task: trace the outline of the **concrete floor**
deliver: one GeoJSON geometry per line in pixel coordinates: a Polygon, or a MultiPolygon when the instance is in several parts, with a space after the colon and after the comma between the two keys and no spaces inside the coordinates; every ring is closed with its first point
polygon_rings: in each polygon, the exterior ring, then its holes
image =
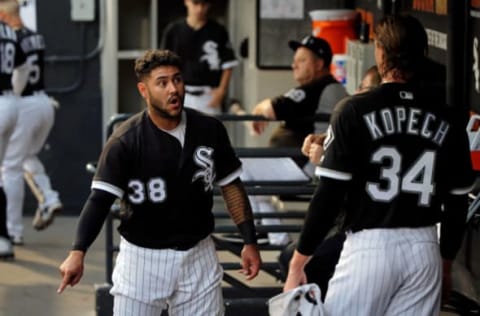
{"type": "Polygon", "coordinates": [[[64,217],[58,216],[52,226],[43,231],[37,233],[31,226],[31,217],[24,218],[25,230],[24,237],[26,245],[15,247],[15,261],[0,261],[0,316],[25,316],[29,315],[46,316],[84,316],[95,315],[94,288],[94,283],[103,283],[105,279],[104,270],[103,231],[87,254],[86,261],[86,269],[83,277],[79,284],[72,288],[67,288],[61,296],[56,293],[60,280],[60,275],[58,271],[58,267],[66,256],[72,242],[76,221],[76,217],[64,217]]]}
{"type": "MultiPolygon", "coordinates": [[[[76,223],[77,217],[58,216],[51,227],[41,232],[35,231],[31,226],[32,217],[26,217],[24,221],[25,227],[25,245],[15,248],[15,260],[6,262],[0,260],[0,316],[89,316],[96,315],[95,304],[95,293],[94,284],[103,284],[105,280],[104,267],[105,258],[104,247],[104,234],[103,230],[86,256],[86,269],[81,282],[72,288],[67,288],[61,296],[56,293],[60,280],[58,267],[66,256],[72,241],[76,223]]],[[[270,276],[264,275],[256,279],[254,284],[260,285],[275,282],[270,276]]],[[[444,316],[454,314],[441,313],[444,316]]],[[[265,254],[271,256],[277,254],[265,254]]],[[[220,254],[220,258],[225,255],[220,254]]]]}

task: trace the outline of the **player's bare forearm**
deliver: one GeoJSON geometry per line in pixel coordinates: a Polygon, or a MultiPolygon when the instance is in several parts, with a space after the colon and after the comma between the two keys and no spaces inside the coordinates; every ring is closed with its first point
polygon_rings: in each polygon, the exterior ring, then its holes
{"type": "Polygon", "coordinates": [[[59,294],[63,292],[65,288],[69,285],[73,287],[75,285],[79,282],[83,274],[84,266],[84,260],[85,252],[78,250],[72,250],[67,257],[64,262],[60,265],[59,269],[62,279],[61,283],[57,291],[59,294]]]}
{"type": "Polygon", "coordinates": [[[212,99],[210,102],[209,106],[212,107],[216,108],[220,107],[227,93],[228,87],[232,73],[232,69],[224,69],[218,86],[212,90],[212,99]]]}
{"type": "Polygon", "coordinates": [[[213,88],[211,92],[212,97],[210,102],[208,105],[209,107],[214,108],[220,108],[223,101],[225,95],[223,91],[222,92],[220,88],[213,88]]]}
{"type": "MultiPolygon", "coordinates": [[[[252,114],[265,117],[267,119],[276,119],[276,115],[274,110],[273,107],[271,99],[265,99],[256,105],[252,111],[252,114]]],[[[253,121],[252,124],[253,131],[258,135],[262,134],[267,126],[268,126],[268,121],[253,121]]]]}
{"type": "Polygon", "coordinates": [[[304,269],[306,265],[310,259],[310,256],[306,256],[295,250],[289,265],[289,270],[287,278],[284,287],[284,292],[288,291],[294,288],[307,283],[306,275],[305,274],[304,269]]]}
{"type": "Polygon", "coordinates": [[[245,275],[247,280],[251,280],[257,276],[259,272],[261,264],[261,257],[256,244],[248,244],[243,247],[241,254],[242,262],[241,261],[242,268],[241,273],[245,275]]]}

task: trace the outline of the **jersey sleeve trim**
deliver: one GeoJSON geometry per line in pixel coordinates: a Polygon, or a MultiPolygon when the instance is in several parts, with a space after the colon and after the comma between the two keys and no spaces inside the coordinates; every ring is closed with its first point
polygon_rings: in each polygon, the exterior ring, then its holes
{"type": "Polygon", "coordinates": [[[233,61],[229,61],[222,64],[221,67],[223,70],[233,68],[237,66],[238,66],[239,62],[236,60],[231,60],[233,61]]]}
{"type": "Polygon", "coordinates": [[[473,190],[474,184],[469,185],[471,186],[460,188],[451,189],[450,194],[455,195],[462,195],[467,194],[473,190]]]}
{"type": "Polygon", "coordinates": [[[237,178],[239,178],[242,172],[242,167],[239,167],[238,169],[231,173],[226,177],[217,181],[217,185],[222,186],[224,186],[230,183],[237,178]]]}
{"type": "Polygon", "coordinates": [[[121,189],[111,184],[101,181],[95,181],[95,179],[92,183],[91,188],[93,189],[97,189],[105,191],[110,193],[118,197],[118,198],[122,198],[124,194],[124,191],[121,189]]]}
{"type": "Polygon", "coordinates": [[[321,176],[333,179],[344,181],[348,181],[352,179],[352,174],[344,172],[342,172],[334,170],[321,167],[316,167],[315,171],[315,175],[319,177],[321,176]]]}

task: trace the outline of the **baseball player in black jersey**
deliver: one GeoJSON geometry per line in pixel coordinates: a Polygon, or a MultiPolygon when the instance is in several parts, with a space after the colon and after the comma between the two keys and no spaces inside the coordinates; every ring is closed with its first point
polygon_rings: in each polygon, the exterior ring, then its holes
{"type": "Polygon", "coordinates": [[[46,227],[52,222],[55,212],[61,209],[62,205],[59,199],[58,192],[52,189],[49,178],[46,174],[44,166],[37,156],[45,142],[54,122],[54,108],[51,100],[44,91],[44,59],[45,43],[42,35],[25,27],[21,21],[19,3],[15,0],[6,0],[4,11],[7,15],[9,25],[15,29],[19,45],[27,60],[28,72],[25,72],[26,78],[22,78],[14,72],[14,85],[18,85],[16,81],[26,81],[26,86],[20,91],[15,91],[22,97],[18,99],[17,105],[19,110],[17,122],[13,133],[10,139],[2,166],[3,170],[3,179],[7,201],[7,225],[10,237],[15,244],[23,244],[23,223],[22,218],[24,194],[24,169],[26,179],[39,203],[37,211],[34,218],[33,225],[36,229],[42,229],[46,227]]]}
{"type": "Polygon", "coordinates": [[[245,245],[242,251],[242,271],[249,280],[257,275],[260,265],[260,257],[256,245],[253,217],[244,188],[239,178],[241,171],[241,163],[235,154],[223,124],[216,119],[183,107],[184,90],[179,57],[171,51],[149,51],[136,61],[135,70],[139,80],[138,89],[148,105],[146,110],[134,116],[119,127],[109,139],[100,157],[96,173],[92,183],[92,192],[81,214],[73,249],[60,268],[63,279],[59,289],[60,293],[68,285],[74,285],[80,280],[83,270],[83,259],[86,251],[98,234],[109,209],[115,198],[122,198],[122,207],[125,214],[118,229],[121,235],[120,250],[113,275],[114,315],[157,315],[168,306],[169,315],[221,315],[223,311],[221,287],[222,271],[210,235],[213,231],[214,219],[211,210],[213,202],[213,185],[220,185],[229,212],[245,238],[245,245]]]}
{"type": "Polygon", "coordinates": [[[420,23],[411,16],[401,16],[383,18],[376,27],[375,58],[383,81],[380,86],[367,93],[351,97],[329,130],[325,145],[325,154],[319,170],[320,177],[317,189],[312,199],[298,245],[290,264],[290,268],[284,290],[289,290],[307,281],[303,269],[317,244],[324,238],[343,202],[346,210],[345,224],[348,231],[346,240],[323,306],[328,315],[438,315],[442,288],[442,257],[444,287],[449,285],[451,263],[461,245],[465,224],[468,205],[467,195],[474,181],[466,132],[458,108],[446,106],[442,96],[432,89],[421,89],[416,76],[424,57],[424,47],[419,36],[422,32],[420,23]],[[439,244],[435,225],[440,222],[441,226],[439,244]]]}
{"type": "Polygon", "coordinates": [[[227,31],[223,25],[208,17],[211,4],[211,0],[183,0],[187,10],[187,17],[169,24],[163,32],[161,48],[173,51],[181,57],[185,67],[182,74],[186,85],[185,106],[190,107],[209,114],[220,114],[223,100],[226,95],[232,72],[232,68],[238,65],[227,31]]]}
{"type": "MultiPolygon", "coordinates": [[[[305,137],[316,129],[313,118],[317,112],[330,113],[335,103],[347,95],[345,88],[330,74],[330,66],[332,58],[332,51],[328,42],[323,39],[308,35],[301,41],[289,41],[289,47],[295,52],[292,64],[293,76],[299,86],[290,90],[283,95],[263,100],[253,108],[252,114],[263,116],[270,119],[284,120],[273,132],[269,140],[269,146],[274,147],[291,147],[300,148],[305,137]],[[310,122],[301,119],[306,118],[312,118],[310,122]]],[[[271,202],[271,196],[251,196],[250,200],[254,212],[265,213],[272,213],[277,211],[275,206],[271,202]]],[[[291,237],[286,233],[268,233],[269,243],[276,245],[285,245],[289,243],[291,237]]],[[[252,126],[255,133],[260,135],[265,129],[268,121],[253,121],[252,126]]],[[[279,219],[273,218],[265,218],[261,220],[263,225],[277,225],[281,223],[279,219]]],[[[295,162],[302,168],[309,162],[306,157],[295,158],[295,162]]],[[[314,166],[309,166],[307,170],[313,170],[314,166]]]]}
{"type": "MultiPolygon", "coordinates": [[[[15,68],[21,72],[26,71],[26,58],[19,47],[15,31],[6,24],[7,18],[2,9],[6,5],[4,1],[0,1],[0,136],[0,163],[3,162],[8,142],[16,123],[18,114],[18,110],[16,103],[18,99],[14,94],[14,89],[20,89],[26,84],[17,80],[18,87],[12,86],[12,78],[15,68]]],[[[6,198],[2,183],[0,181],[0,258],[9,258],[14,256],[12,245],[8,235],[6,224],[6,198]]]]}

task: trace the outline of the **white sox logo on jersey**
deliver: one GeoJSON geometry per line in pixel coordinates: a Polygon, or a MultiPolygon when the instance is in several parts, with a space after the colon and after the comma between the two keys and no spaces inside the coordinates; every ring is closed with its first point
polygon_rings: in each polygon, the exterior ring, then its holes
{"type": "Polygon", "coordinates": [[[204,43],[203,47],[202,47],[205,54],[200,57],[200,61],[204,61],[205,60],[209,65],[210,70],[219,70],[220,68],[220,60],[218,50],[218,44],[212,41],[208,41],[204,43]]]}
{"type": "Polygon", "coordinates": [[[213,190],[213,182],[215,178],[215,173],[214,162],[212,156],[214,150],[213,148],[201,146],[196,149],[194,153],[194,160],[195,164],[201,168],[200,170],[196,172],[193,176],[192,181],[193,182],[200,178],[203,182],[205,186],[205,192],[210,191],[208,190],[213,190]]]}
{"type": "Polygon", "coordinates": [[[295,102],[298,103],[302,102],[306,97],[306,94],[304,90],[298,89],[290,89],[284,96],[288,98],[289,98],[295,102]]]}

